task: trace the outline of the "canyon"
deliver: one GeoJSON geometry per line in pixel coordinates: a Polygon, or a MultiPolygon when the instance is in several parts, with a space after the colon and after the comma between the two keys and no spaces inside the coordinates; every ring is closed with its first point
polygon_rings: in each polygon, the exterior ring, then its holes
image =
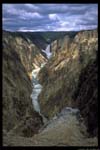
{"type": "Polygon", "coordinates": [[[75,32],[29,32],[13,32],[3,31],[3,39],[2,43],[3,47],[3,145],[6,146],[98,146],[98,80],[98,65],[97,61],[98,47],[98,31],[96,28],[95,30],[91,30],[75,32]]]}

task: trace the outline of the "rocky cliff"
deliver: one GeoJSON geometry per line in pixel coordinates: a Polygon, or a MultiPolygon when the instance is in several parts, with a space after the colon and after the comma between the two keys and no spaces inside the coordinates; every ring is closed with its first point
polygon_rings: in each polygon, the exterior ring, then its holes
{"type": "MultiPolygon", "coordinates": [[[[41,40],[39,40],[43,38],[39,37],[38,38],[38,42],[37,39],[36,41],[37,37],[36,35],[36,39],[34,34],[32,35],[28,33],[13,32],[9,32],[3,31],[3,47],[9,47],[15,50],[18,54],[24,67],[25,68],[28,75],[31,75],[32,70],[37,67],[40,67],[42,63],[46,62],[47,60],[46,55],[45,57],[45,53],[43,53],[39,47],[40,47],[41,40]],[[37,41],[37,45],[33,43],[36,43],[37,41]]],[[[46,47],[46,42],[42,40],[42,44],[41,48],[44,47],[46,47]]]]}
{"type": "MultiPolygon", "coordinates": [[[[75,101],[80,102],[74,97],[74,93],[76,93],[76,90],[78,86],[82,70],[84,70],[87,66],[90,61],[96,60],[96,58],[98,47],[98,37],[97,30],[91,30],[89,31],[82,31],[78,32],[75,36],[71,37],[67,35],[60,39],[56,40],[52,43],[51,42],[51,47],[53,54],[52,58],[50,59],[46,65],[41,71],[39,75],[40,81],[42,85],[43,83],[43,89],[39,97],[41,108],[42,113],[49,118],[52,118],[56,113],[60,112],[63,107],[68,106],[75,107],[75,101]]],[[[88,117],[82,115],[87,118],[86,121],[87,122],[89,118],[90,118],[95,115],[93,114],[97,107],[97,103],[95,109],[93,112],[91,107],[97,102],[96,98],[92,98],[92,101],[90,97],[86,99],[85,100],[85,96],[81,101],[84,103],[80,106],[86,107],[84,105],[86,100],[87,101],[86,105],[88,110],[87,111],[87,112],[91,111],[92,112],[91,117],[89,114],[88,117]],[[87,104],[91,101],[91,105],[87,104]]],[[[95,78],[97,76],[97,72],[95,72],[94,74],[95,78]]],[[[95,81],[94,83],[94,88],[97,86],[95,81]]],[[[90,87],[89,88],[92,86],[92,82],[88,82],[90,83],[90,87]]],[[[89,95],[89,89],[86,94],[89,95]]],[[[89,123],[85,123],[90,127],[89,123]]]]}
{"type": "Polygon", "coordinates": [[[35,132],[36,134],[38,130],[42,124],[41,118],[33,109],[32,102],[32,98],[31,100],[30,96],[32,92],[32,88],[31,81],[29,77],[31,77],[32,70],[35,68],[40,67],[43,63],[47,62],[46,54],[42,52],[41,49],[45,49],[48,43],[48,38],[52,40],[53,37],[54,39],[54,34],[58,37],[58,34],[60,38],[60,34],[66,34],[64,33],[32,33],[13,32],[3,31],[3,37],[2,41],[3,51],[3,128],[4,134],[12,133],[16,133],[25,136],[32,136],[35,132]]]}
{"type": "MultiPolygon", "coordinates": [[[[98,104],[97,99],[98,94],[97,85],[97,74],[98,66],[97,62],[98,44],[98,34],[97,30],[91,30],[89,31],[84,31],[76,32],[68,34],[62,33],[62,37],[60,32],[54,36],[55,33],[46,33],[40,34],[39,38],[36,33],[19,33],[3,32],[3,125],[4,145],[17,146],[17,145],[22,146],[46,145],[48,146],[61,145],[72,146],[93,145],[97,145],[98,118],[98,112],[97,108],[98,104]],[[32,87],[30,77],[30,75],[33,69],[41,66],[41,64],[48,62],[41,70],[38,76],[40,84],[43,86],[42,91],[39,96],[39,101],[42,114],[50,120],[48,125],[42,129],[43,123],[41,116],[34,111],[32,104],[32,100],[30,96],[32,92],[32,87]],[[83,121],[80,121],[77,117],[72,115],[66,120],[62,114],[61,118],[53,117],[58,115],[65,107],[76,107],[80,110],[82,117],[83,121]],[[45,48],[47,44],[51,42],[52,57],[48,61],[45,54],[40,50],[45,48]],[[83,126],[85,122],[86,127],[83,126]],[[36,135],[34,134],[39,133],[36,135]]],[[[65,115],[65,118],[69,114],[65,115]]]]}
{"type": "Polygon", "coordinates": [[[29,74],[35,66],[40,66],[42,62],[45,62],[46,60],[45,56],[39,51],[41,50],[30,41],[32,40],[27,39],[27,41],[19,34],[4,31],[3,34],[3,39],[2,43],[3,47],[3,131],[4,135],[10,133],[15,133],[19,135],[26,136],[31,136],[35,134],[33,133],[37,133],[38,129],[41,127],[42,123],[41,117],[33,109],[32,102],[32,98],[31,100],[30,96],[32,92],[32,85],[31,81],[29,77],[29,74]]]}
{"type": "Polygon", "coordinates": [[[88,65],[83,69],[80,75],[77,89],[75,93],[74,94],[75,104],[81,111],[82,116],[84,117],[88,132],[89,132],[91,136],[99,135],[98,134],[98,100],[97,102],[98,98],[98,76],[97,78],[98,71],[98,67],[97,60],[98,59],[89,61],[88,65]]]}

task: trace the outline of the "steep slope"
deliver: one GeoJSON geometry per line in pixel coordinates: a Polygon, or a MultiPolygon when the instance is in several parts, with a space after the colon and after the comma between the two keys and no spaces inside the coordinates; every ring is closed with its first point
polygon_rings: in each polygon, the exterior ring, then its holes
{"type": "MultiPolygon", "coordinates": [[[[98,39],[97,30],[92,30],[88,31],[81,31],[76,34],[75,37],[64,36],[63,38],[55,41],[51,44],[51,48],[53,52],[53,56],[46,65],[40,72],[39,76],[40,82],[43,86],[43,89],[39,97],[41,108],[42,113],[49,118],[52,118],[56,113],[60,112],[63,107],[68,106],[75,107],[75,103],[74,94],[78,86],[79,78],[82,71],[88,64],[90,60],[95,60],[96,58],[96,53],[98,49],[98,39]]],[[[93,101],[95,100],[94,98],[93,101]]]]}
{"type": "Polygon", "coordinates": [[[38,113],[34,111],[32,103],[32,98],[31,100],[30,96],[32,92],[32,86],[31,81],[29,77],[30,74],[35,67],[39,66],[47,60],[38,47],[34,45],[31,40],[27,38],[27,40],[25,39],[26,37],[22,38],[24,37],[18,33],[14,33],[8,32],[3,31],[3,38],[2,42],[3,48],[3,131],[4,135],[8,134],[9,133],[15,133],[19,135],[26,136],[31,136],[38,132],[38,130],[41,126],[43,122],[41,117],[38,113]]]}
{"type": "MultiPolygon", "coordinates": [[[[33,69],[41,66],[41,64],[45,63],[47,60],[44,53],[39,49],[39,45],[42,48],[46,46],[46,42],[40,39],[42,39],[42,37],[35,34],[37,33],[31,34],[33,33],[20,33],[14,32],[14,33],[3,31],[3,60],[3,131],[4,137],[15,134],[28,137],[32,136],[36,133],[37,133],[39,129],[42,125],[43,124],[41,116],[33,110],[32,101],[31,97],[30,96],[32,92],[32,87],[31,82],[28,75],[32,72],[33,69]],[[37,44],[35,46],[34,42],[35,43],[37,44]]],[[[6,142],[4,139],[4,143],[6,142]]]]}
{"type": "MultiPolygon", "coordinates": [[[[52,35],[51,33],[46,35],[44,34],[40,36],[40,40],[35,32],[33,36],[32,33],[17,33],[3,32],[3,135],[4,133],[3,141],[3,145],[10,146],[55,146],[53,145],[59,146],[63,145],[64,146],[97,146],[97,133],[98,128],[97,123],[97,117],[94,124],[94,118],[97,113],[96,108],[97,110],[97,68],[96,57],[98,48],[98,44],[97,30],[91,31],[83,31],[76,33],[78,34],[63,35],[59,39],[60,34],[52,35]],[[38,68],[47,61],[47,64],[43,67],[38,75],[40,83],[43,87],[39,97],[41,112],[44,116],[50,119],[47,124],[43,126],[43,122],[41,116],[33,110],[32,103],[32,99],[29,98],[32,93],[31,81],[28,75],[32,74],[32,70],[38,68]],[[48,36],[52,42],[54,35],[54,41],[50,44],[53,55],[48,61],[44,54],[39,47],[43,48],[47,43],[40,42],[43,35],[44,37],[44,41],[48,42],[48,36]],[[68,115],[68,112],[62,115],[60,113],[66,106],[71,108],[73,107],[77,107],[80,109],[83,118],[80,118],[76,115],[68,115]],[[93,138],[88,138],[89,135],[96,136],[93,138]],[[89,134],[87,132],[84,123],[86,124],[89,134]],[[87,82],[90,83],[87,87],[87,82]],[[35,41],[36,42],[38,46],[35,45],[35,41]],[[90,91],[93,93],[90,95],[90,91]],[[33,135],[37,133],[37,135],[33,135]]],[[[34,86],[33,91],[34,93],[34,86]]]]}
{"type": "Polygon", "coordinates": [[[93,60],[89,62],[87,66],[83,69],[80,75],[79,80],[78,87],[75,93],[74,98],[76,100],[75,103],[76,105],[81,111],[82,116],[85,118],[85,122],[88,128],[88,132],[92,135],[90,136],[94,136],[98,134],[98,101],[97,103],[98,97],[98,76],[97,78],[98,68],[97,59],[95,60],[93,60]]]}
{"type": "Polygon", "coordinates": [[[3,49],[3,129],[4,133],[10,132],[11,130],[16,129],[16,133],[20,135],[27,136],[27,132],[29,133],[28,136],[29,136],[33,135],[34,131],[36,133],[38,128],[42,125],[41,118],[33,109],[32,104],[30,97],[32,90],[31,82],[23,65],[16,51],[10,47],[7,47],[3,49]],[[30,123],[30,119],[32,120],[30,123]]]}
{"type": "MultiPolygon", "coordinates": [[[[9,32],[3,31],[3,46],[6,47],[10,47],[15,50],[18,54],[24,67],[25,67],[27,73],[30,74],[31,74],[32,70],[37,67],[40,67],[43,62],[44,64],[47,60],[46,55],[45,57],[45,53],[42,52],[40,48],[39,48],[33,43],[36,42],[37,42],[37,46],[40,40],[41,41],[39,38],[38,41],[35,41],[35,40],[40,37],[36,37],[36,39],[34,34],[34,39],[30,32],[30,35],[28,35],[28,33],[11,32],[9,32]]],[[[44,42],[43,43],[44,45],[44,42]]]]}

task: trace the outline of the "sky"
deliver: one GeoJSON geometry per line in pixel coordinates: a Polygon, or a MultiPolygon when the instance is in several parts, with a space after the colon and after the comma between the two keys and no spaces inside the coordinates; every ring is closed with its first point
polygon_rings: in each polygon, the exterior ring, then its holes
{"type": "Polygon", "coordinates": [[[2,4],[2,18],[3,30],[14,31],[58,31],[76,31],[83,30],[94,29],[98,27],[98,4],[53,4],[43,4],[25,3],[23,4],[2,4]]]}

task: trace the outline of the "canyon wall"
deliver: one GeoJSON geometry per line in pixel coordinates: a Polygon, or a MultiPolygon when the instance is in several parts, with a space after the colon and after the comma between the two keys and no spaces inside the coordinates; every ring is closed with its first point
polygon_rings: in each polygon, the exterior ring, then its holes
{"type": "Polygon", "coordinates": [[[43,86],[42,91],[39,96],[39,101],[42,114],[46,117],[50,119],[59,112],[65,107],[75,107],[79,108],[82,116],[87,127],[87,130],[91,136],[97,136],[98,128],[97,124],[98,122],[98,104],[97,99],[98,95],[97,82],[97,76],[98,66],[97,62],[98,44],[98,30],[91,30],[89,31],[81,31],[74,34],[66,34],[56,39],[51,43],[51,48],[52,56],[48,61],[45,54],[41,50],[48,44],[41,40],[36,40],[38,37],[35,39],[35,35],[23,33],[15,33],[7,32],[3,31],[3,133],[6,137],[7,134],[11,135],[12,133],[22,136],[30,137],[37,133],[43,124],[42,118],[39,114],[34,111],[32,104],[32,100],[30,96],[32,92],[32,86],[30,78],[32,70],[36,68],[41,66],[42,63],[47,63],[41,70],[38,76],[40,84],[43,86]]]}
{"type": "MultiPolygon", "coordinates": [[[[4,31],[3,34],[3,47],[8,47],[14,49],[18,54],[24,67],[25,68],[28,75],[30,75],[33,69],[37,68],[35,67],[40,67],[41,65],[41,63],[43,63],[47,61],[47,59],[45,55],[45,53],[43,53],[39,47],[40,47],[40,43],[38,43],[42,41],[38,39],[37,44],[37,45],[33,43],[37,43],[36,42],[35,36],[34,38],[30,33],[30,37],[28,34],[29,33],[19,33],[13,32],[15,33],[9,32],[4,31]]],[[[47,44],[43,42],[42,46],[44,47],[46,47],[46,45],[44,46],[44,44],[45,44],[47,44]]],[[[40,38],[39,36],[38,38],[40,38]]]]}
{"type": "Polygon", "coordinates": [[[45,49],[48,44],[47,40],[49,37],[53,38],[55,34],[59,35],[59,37],[61,33],[49,33],[50,35],[48,36],[48,31],[47,33],[33,32],[35,33],[25,32],[13,32],[3,31],[3,37],[2,41],[3,51],[3,133],[5,134],[10,133],[14,133],[14,132],[23,136],[31,136],[35,134],[42,125],[42,121],[41,118],[38,113],[35,112],[32,105],[32,100],[30,96],[32,92],[32,85],[31,80],[32,70],[36,68],[42,66],[40,65],[47,62],[47,60],[46,53],[42,52],[42,49],[45,49]]]}
{"type": "MultiPolygon", "coordinates": [[[[97,123],[97,111],[96,111],[97,107],[97,95],[96,98],[92,98],[91,99],[92,95],[88,98],[81,98],[82,100],[77,101],[77,97],[75,97],[75,94],[79,85],[80,79],[81,74],[84,69],[88,68],[89,63],[91,67],[93,60],[94,62],[97,58],[98,44],[98,35],[97,30],[90,30],[86,31],[82,31],[78,32],[75,36],[71,37],[67,35],[60,39],[56,40],[52,43],[51,44],[51,49],[53,53],[53,55],[46,65],[40,72],[39,76],[40,82],[43,86],[43,89],[39,97],[39,99],[41,107],[41,111],[46,117],[51,118],[57,113],[61,111],[61,109],[67,106],[76,107],[76,103],[80,103],[80,101],[84,101],[78,105],[82,105],[78,108],[82,107],[86,107],[87,111],[87,112],[91,111],[91,115],[85,116],[87,115],[83,115],[84,118],[87,118],[84,123],[88,124],[88,129],[91,125],[86,121],[90,120],[93,121],[93,118],[91,119],[88,119],[94,116],[94,111],[95,111],[96,121],[97,123]],[[95,103],[95,109],[96,110],[90,109],[94,104],[95,103]],[[91,102],[91,105],[88,104],[91,102]],[[87,101],[86,103],[84,102],[87,101]]],[[[93,88],[97,89],[97,78],[96,78],[96,82],[93,82],[95,84],[93,88]]],[[[92,82],[88,82],[89,86],[91,86],[89,88],[92,86],[92,82]]],[[[84,114],[83,111],[85,112],[85,109],[81,109],[81,113],[84,114]]],[[[78,94],[76,95],[80,95],[82,92],[78,90],[78,94]]],[[[97,76],[97,72],[95,72],[94,75],[95,77],[97,76]]],[[[97,65],[92,67],[94,68],[93,69],[98,67],[97,65]]],[[[91,75],[91,72],[87,73],[86,71],[86,76],[90,73],[91,75]]],[[[89,91],[88,89],[87,94],[88,95],[89,95],[89,91]]],[[[83,90],[85,90],[86,83],[85,85],[83,90]]],[[[98,126],[93,127],[96,129],[97,127],[98,126]]],[[[97,94],[97,90],[96,91],[96,96],[97,94]]],[[[94,135],[93,131],[92,134],[94,135]]],[[[94,133],[97,134],[97,132],[94,133]]]]}
{"type": "Polygon", "coordinates": [[[3,133],[6,134],[11,133],[15,133],[24,136],[33,136],[35,132],[36,133],[43,123],[39,114],[34,111],[32,103],[32,98],[31,100],[30,96],[32,92],[32,84],[29,75],[35,67],[36,66],[40,66],[41,64],[42,63],[46,61],[45,57],[37,46],[34,45],[30,39],[25,40],[25,36],[24,39],[22,36],[15,33],[7,32],[3,31],[3,39],[2,43],[3,47],[3,133]]]}

